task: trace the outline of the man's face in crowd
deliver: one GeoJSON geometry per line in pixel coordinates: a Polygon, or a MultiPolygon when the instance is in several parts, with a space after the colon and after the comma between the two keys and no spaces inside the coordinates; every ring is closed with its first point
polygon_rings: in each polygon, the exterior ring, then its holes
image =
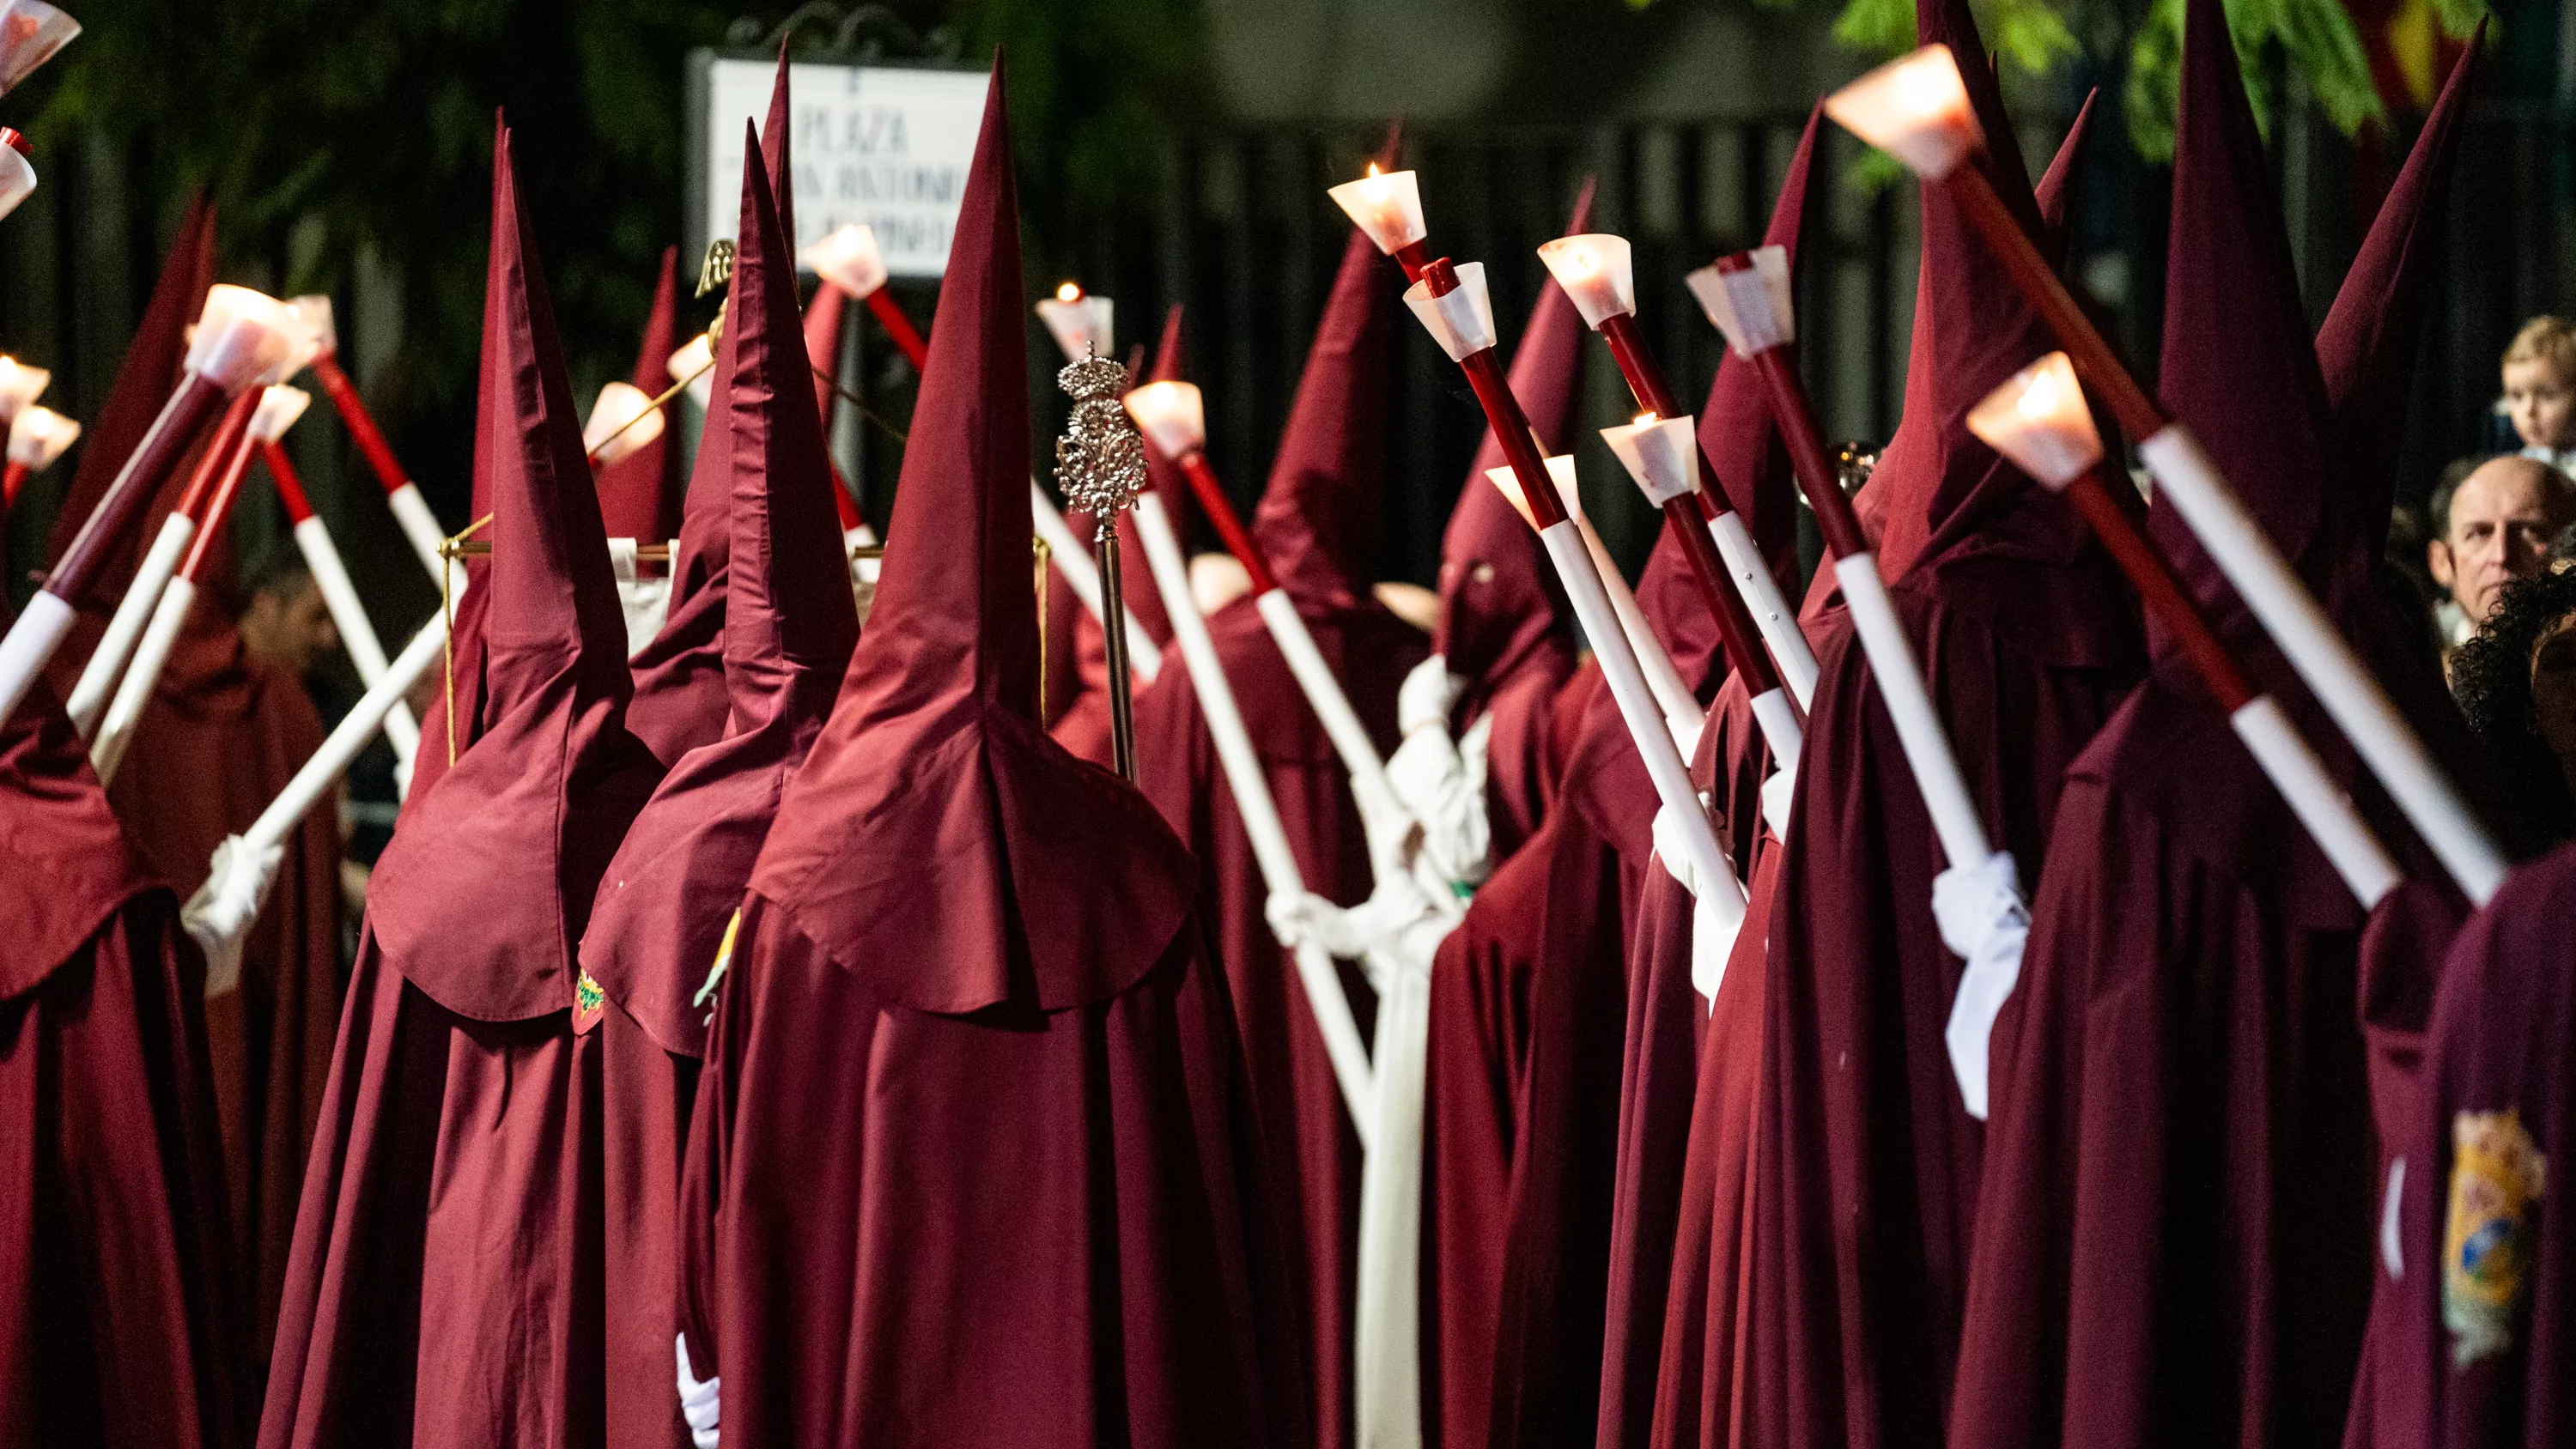
{"type": "Polygon", "coordinates": [[[2569,522],[2566,506],[2551,492],[2546,466],[2529,459],[2499,457],[2481,466],[2462,482],[2452,500],[2446,537],[2428,544],[2428,562],[2434,579],[2447,589],[2473,625],[2483,625],[2495,607],[2500,591],[2509,580],[2532,575],[2542,566],[2550,539],[2569,522]]]}
{"type": "Polygon", "coordinates": [[[2542,358],[2506,364],[2502,370],[2504,394],[2515,430],[2525,444],[2559,450],[2576,446],[2576,379],[2555,362],[2542,358]]]}
{"type": "Polygon", "coordinates": [[[309,670],[316,656],[339,646],[338,636],[318,586],[307,576],[289,588],[263,590],[254,596],[238,625],[246,646],[253,652],[300,676],[309,670]]]}

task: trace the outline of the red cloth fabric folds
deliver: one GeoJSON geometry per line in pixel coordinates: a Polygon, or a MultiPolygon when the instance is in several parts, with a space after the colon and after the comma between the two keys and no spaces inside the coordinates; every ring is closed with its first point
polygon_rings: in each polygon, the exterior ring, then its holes
{"type": "Polygon", "coordinates": [[[457,762],[409,814],[380,861],[297,1226],[259,1442],[272,1448],[348,1444],[604,1443],[608,1399],[637,1389],[607,1380],[604,1270],[600,1230],[602,1050],[594,984],[581,978],[574,955],[603,869],[662,770],[621,722],[629,691],[620,608],[549,300],[516,196],[507,130],[498,133],[476,455],[494,510],[478,709],[457,762]]]}
{"type": "Polygon", "coordinates": [[[1003,79],[997,64],[940,302],[879,590],[831,719],[786,793],[758,864],[717,1004],[686,1168],[695,1335],[721,1369],[725,1435],[774,1446],[880,1442],[1190,1445],[1305,1442],[1296,1383],[1274,1370],[1287,1346],[1279,1250],[1264,1221],[1258,1141],[1223,978],[1204,955],[1189,855],[1133,789],[1046,741],[1036,717],[1037,626],[1030,590],[1025,324],[1003,79]]]}

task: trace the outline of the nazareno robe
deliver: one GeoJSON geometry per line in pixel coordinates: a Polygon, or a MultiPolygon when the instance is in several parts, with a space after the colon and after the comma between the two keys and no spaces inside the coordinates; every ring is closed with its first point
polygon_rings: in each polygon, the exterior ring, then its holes
{"type": "Polygon", "coordinates": [[[0,1114],[10,1125],[0,1136],[0,1444],[13,1449],[105,1449],[123,1445],[222,1446],[240,1443],[248,1427],[248,1370],[202,1009],[204,963],[179,924],[177,899],[115,819],[62,708],[41,680],[0,733],[0,853],[9,863],[0,908],[0,1114]]]}
{"type": "MultiPolygon", "coordinates": [[[[246,1294],[249,1361],[264,1357],[280,1291],[298,1189],[328,1066],[341,992],[338,823],[326,802],[289,833],[270,899],[244,939],[240,989],[207,1003],[202,1020],[214,1090],[236,1278],[246,1294]]],[[[185,899],[206,877],[216,844],[250,824],[322,740],[321,723],[300,679],[247,651],[222,611],[220,586],[195,607],[145,709],[108,798],[153,873],[185,899]]],[[[186,334],[213,279],[214,207],[201,199],[190,208],[101,412],[89,433],[50,544],[59,555],[134,449],[179,378],[186,334]]],[[[58,698],[69,693],[153,535],[185,486],[202,442],[145,512],[145,523],[101,577],[48,671],[58,698]]]]}
{"type": "MultiPolygon", "coordinates": [[[[1264,914],[1268,894],[1187,672],[1174,652],[1156,682],[1135,698],[1140,787],[1199,859],[1198,908],[1225,972],[1274,1176],[1269,1210],[1288,1231],[1309,1340],[1302,1354],[1315,1398],[1319,1443],[1340,1446],[1348,1434],[1356,1252],[1359,1146],[1311,1008],[1264,914]]],[[[1424,657],[1424,637],[1373,598],[1366,550],[1376,535],[1393,299],[1378,274],[1375,247],[1355,231],[1346,247],[1252,532],[1382,755],[1396,747],[1395,696],[1407,672],[1424,657]]],[[[1208,621],[1218,657],[1235,695],[1308,890],[1347,906],[1367,899],[1372,883],[1366,839],[1345,769],[1248,596],[1223,606],[1208,621]]],[[[1373,1001],[1361,973],[1345,967],[1342,977],[1366,1032],[1373,1001]]]]}
{"type": "MultiPolygon", "coordinates": [[[[1642,1449],[1648,1441],[1681,1214],[1707,1004],[1693,983],[1693,897],[1660,868],[1646,871],[1628,950],[1629,973],[1596,1443],[1603,1449],[1642,1449]]],[[[1723,495],[1743,520],[1785,593],[1794,583],[1795,489],[1768,405],[1747,363],[1730,354],[1714,380],[1696,429],[1723,495]]],[[[1709,789],[1723,842],[1744,879],[1754,878],[1756,843],[1765,839],[1758,790],[1773,766],[1742,678],[1729,672],[1717,692],[1693,762],[1696,784],[1709,789]]],[[[1651,561],[1639,599],[1678,658],[1705,674],[1720,656],[1718,626],[1686,570],[1668,552],[1651,561]]],[[[1785,172],[1764,244],[1789,248],[1793,269],[1807,206],[1807,177],[1820,113],[1813,113],[1785,172]]]]}
{"type": "Polygon", "coordinates": [[[494,509],[478,711],[457,762],[405,818],[380,861],[297,1224],[259,1442],[272,1448],[350,1444],[603,1444],[608,1398],[634,1390],[606,1379],[599,1116],[603,1066],[598,987],[578,973],[573,952],[607,861],[662,770],[621,721],[630,685],[618,599],[550,306],[517,205],[505,130],[498,139],[477,456],[494,509]]]}
{"type": "Polygon", "coordinates": [[[687,752],[648,801],[607,869],[580,955],[603,994],[601,1111],[607,1351],[609,1444],[682,1446],[687,1438],[671,1383],[678,1311],[681,1162],[704,1048],[704,1008],[694,999],[717,959],[786,784],[828,716],[859,629],[832,497],[832,477],[795,308],[793,263],[759,168],[747,169],[732,309],[719,362],[725,411],[712,417],[700,454],[728,485],[728,577],[723,650],[732,725],[725,738],[687,752]]]}
{"type": "Polygon", "coordinates": [[[2576,1039],[2576,970],[2565,925],[2576,891],[2576,847],[2563,847],[2520,868],[2459,933],[2443,961],[2424,1039],[2420,1103],[2398,1148],[2409,1168],[2388,1195],[2379,1247],[2382,1271],[2372,1323],[2372,1393],[2346,1442],[2489,1449],[2564,1444],[2576,1435],[2576,1359],[2563,1212],[2571,1154],[2570,1043],[2576,1039]]]}
{"type": "Polygon", "coordinates": [[[1037,716],[1037,622],[1030,595],[1025,321],[999,59],[946,275],[873,611],[829,723],[787,791],[754,873],[716,1005],[686,1165],[694,1340],[715,1355],[725,1439],[764,1445],[1289,1445],[1307,1443],[1304,1395],[1254,1108],[1224,976],[1207,954],[1189,854],[1136,790],[1047,740],[1037,716]]]}
{"type": "MultiPolygon", "coordinates": [[[[720,740],[727,732],[730,703],[723,653],[729,561],[726,527],[729,492],[724,447],[707,447],[729,412],[730,373],[720,366],[711,376],[706,429],[684,493],[670,564],[670,587],[663,627],[629,662],[635,688],[627,712],[628,727],[668,767],[690,750],[720,740]]],[[[788,176],[789,104],[785,64],[782,56],[761,141],[760,153],[792,245],[794,230],[788,176]]],[[[838,315],[837,293],[827,285],[817,293],[817,306],[838,315]]],[[[823,379],[815,378],[818,397],[823,395],[823,379]]]]}
{"type": "MultiPolygon", "coordinates": [[[[1930,904],[1934,877],[1947,863],[1846,611],[1831,608],[1808,630],[1821,668],[1770,917],[1752,1191],[1753,1239],[1743,1429],[1750,1443],[1788,1446],[1937,1440],[1945,1422],[1978,1199],[1983,1128],[1964,1110],[1943,1037],[1962,967],[1941,941],[1930,904]]],[[[2137,603],[2078,517],[1966,433],[1963,411],[2052,344],[1963,216],[1936,190],[1925,189],[1923,254],[1905,421],[1866,493],[1882,494],[1879,563],[1991,845],[2013,854],[2025,891],[2047,858],[2063,771],[2137,680],[2145,661],[2137,603]]],[[[2042,221],[1990,71],[1972,60],[1961,68],[1989,145],[1978,161],[2026,233],[2042,236],[2042,221]]],[[[1965,57],[1985,54],[1964,2],[1922,0],[1917,32],[1965,57]]]]}
{"type": "MultiPolygon", "coordinates": [[[[290,831],[269,897],[244,937],[239,987],[205,1002],[204,1021],[238,1267],[250,1312],[251,1356],[262,1360],[274,1328],[304,1168],[325,1090],[341,1003],[340,836],[333,803],[326,797],[290,831]]],[[[176,891],[193,892],[208,876],[212,853],[226,836],[247,828],[323,741],[322,724],[300,678],[248,651],[237,630],[202,597],[142,714],[108,797],[157,875],[176,891]]]]}
{"type": "MultiPolygon", "coordinates": [[[[2429,962],[2459,911],[2458,896],[2175,519],[2159,507],[2149,526],[2258,683],[2274,693],[2409,878],[2368,919],[2177,656],[2168,655],[2075,764],[2059,808],[2060,854],[2042,874],[2019,985],[1994,1028],[1995,1113],[1952,1429],[1966,1442],[1999,1445],[2172,1443],[2230,1437],[2282,1445],[2337,1443],[2361,1345],[2383,1210],[2372,1104],[2403,1118],[2410,1098],[2401,1034],[2379,1032],[2379,1074],[2360,1015],[2422,1018],[2429,962]]],[[[2218,6],[2188,13],[2162,392],[2445,762],[2471,760],[2433,661],[2370,588],[2396,452],[2351,448],[2390,424],[2354,413],[2411,377],[2417,330],[2378,289],[2407,293],[2424,282],[2416,211],[2440,193],[2422,173],[2447,146],[2439,116],[2379,219],[2318,343],[2311,344],[2271,183],[2218,6]]],[[[2457,75],[2443,106],[2462,104],[2457,75]]]]}

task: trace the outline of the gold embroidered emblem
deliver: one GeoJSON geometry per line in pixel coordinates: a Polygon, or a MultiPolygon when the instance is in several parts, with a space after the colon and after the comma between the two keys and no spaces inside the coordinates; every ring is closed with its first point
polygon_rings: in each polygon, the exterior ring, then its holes
{"type": "Polygon", "coordinates": [[[2546,1162],[2512,1107],[2494,1112],[2459,1112],[2454,1119],[2454,1159],[2450,1175],[2443,1259],[2442,1310],[2444,1326],[2454,1335],[2453,1360],[2461,1368],[2511,1347],[2514,1319],[2528,1293],[2533,1263],[2538,1206],[2545,1188],[2546,1162]]]}
{"type": "Polygon", "coordinates": [[[594,1028],[604,1013],[604,989],[586,969],[579,973],[576,984],[576,999],[572,1022],[576,1034],[585,1033],[594,1028]]]}

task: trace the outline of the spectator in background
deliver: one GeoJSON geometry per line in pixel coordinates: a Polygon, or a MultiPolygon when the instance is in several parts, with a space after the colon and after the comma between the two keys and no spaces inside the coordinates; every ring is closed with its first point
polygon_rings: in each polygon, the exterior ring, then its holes
{"type": "Polygon", "coordinates": [[[2456,642],[2477,630],[2489,618],[2506,583],[2540,572],[2554,537],[2576,520],[2576,482],[2553,465],[2528,457],[2508,456],[2487,460],[2455,483],[2447,481],[2434,492],[2430,508],[2433,536],[2426,549],[2431,576],[2450,596],[2441,610],[2446,638],[2456,642]]]}
{"type": "Polygon", "coordinates": [[[2514,430],[2523,444],[2522,456],[2544,461],[2564,471],[2576,468],[2576,323],[2544,314],[2526,323],[2509,344],[2502,361],[2503,400],[2514,430]]]}
{"type": "Polygon", "coordinates": [[[318,585],[299,558],[281,549],[268,558],[250,581],[250,599],[236,624],[247,649],[301,678],[310,672],[317,657],[338,648],[339,638],[318,585]]]}
{"type": "Polygon", "coordinates": [[[2452,682],[2463,711],[2518,797],[2527,801],[2535,824],[2560,841],[2576,839],[2576,571],[2562,565],[2507,584],[2482,629],[2452,656],[2452,682]]]}

